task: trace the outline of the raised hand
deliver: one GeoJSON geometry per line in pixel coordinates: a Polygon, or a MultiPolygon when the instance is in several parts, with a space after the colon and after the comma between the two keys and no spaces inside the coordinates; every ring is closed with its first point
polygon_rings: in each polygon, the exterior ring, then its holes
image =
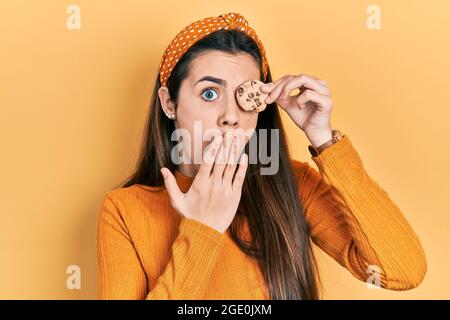
{"type": "Polygon", "coordinates": [[[224,233],[231,223],[237,211],[241,196],[243,183],[248,165],[248,156],[244,153],[239,157],[243,148],[239,142],[240,137],[236,135],[226,134],[224,139],[222,136],[216,136],[213,140],[205,149],[203,153],[202,162],[189,190],[185,194],[180,190],[172,173],[166,168],[161,169],[164,178],[164,182],[169,195],[171,204],[176,211],[184,217],[198,221],[222,233],[224,233]]]}

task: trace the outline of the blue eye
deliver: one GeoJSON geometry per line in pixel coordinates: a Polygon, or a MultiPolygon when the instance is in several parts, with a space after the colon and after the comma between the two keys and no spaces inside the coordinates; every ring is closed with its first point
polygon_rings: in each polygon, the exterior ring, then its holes
{"type": "Polygon", "coordinates": [[[210,88],[206,88],[202,93],[202,98],[203,96],[206,101],[213,101],[208,99],[212,99],[214,96],[215,95],[211,93],[215,93],[217,96],[217,92],[214,89],[210,88]],[[205,94],[206,93],[205,97],[203,94],[205,94]]]}

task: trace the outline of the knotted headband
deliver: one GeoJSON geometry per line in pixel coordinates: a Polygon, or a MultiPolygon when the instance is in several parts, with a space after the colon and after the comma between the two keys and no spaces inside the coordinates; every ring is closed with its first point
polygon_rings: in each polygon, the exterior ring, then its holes
{"type": "Polygon", "coordinates": [[[229,30],[233,29],[243,31],[255,41],[259,48],[262,56],[262,65],[264,77],[264,80],[266,80],[268,69],[268,65],[265,50],[255,31],[250,27],[246,19],[238,13],[229,13],[225,14],[222,14],[217,17],[210,17],[194,22],[186,27],[181,31],[177,35],[170,43],[163,55],[160,65],[160,74],[159,74],[161,86],[166,86],[167,81],[172,71],[176,64],[183,55],[191,46],[204,37],[214,32],[222,29],[229,30]]]}

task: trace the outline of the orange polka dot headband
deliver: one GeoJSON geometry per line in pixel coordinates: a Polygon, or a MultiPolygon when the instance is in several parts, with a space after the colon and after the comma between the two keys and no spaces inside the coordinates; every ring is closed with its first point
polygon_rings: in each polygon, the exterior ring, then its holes
{"type": "Polygon", "coordinates": [[[229,30],[233,29],[243,31],[256,42],[261,52],[262,58],[262,64],[264,79],[267,77],[268,67],[265,50],[260,40],[253,29],[249,26],[247,21],[243,16],[238,13],[229,13],[225,14],[222,14],[217,17],[209,17],[195,22],[189,25],[179,32],[175,38],[171,41],[164,54],[160,64],[160,74],[159,74],[161,86],[166,86],[167,81],[173,69],[178,61],[189,48],[198,41],[208,35],[216,31],[223,29],[229,30]]]}

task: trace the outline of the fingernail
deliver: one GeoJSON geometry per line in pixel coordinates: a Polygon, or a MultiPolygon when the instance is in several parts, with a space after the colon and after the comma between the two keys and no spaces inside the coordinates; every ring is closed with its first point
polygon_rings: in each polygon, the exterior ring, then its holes
{"type": "Polygon", "coordinates": [[[160,170],[160,171],[164,178],[166,178],[167,174],[165,171],[165,169],[164,171],[162,167],[160,170]]]}

